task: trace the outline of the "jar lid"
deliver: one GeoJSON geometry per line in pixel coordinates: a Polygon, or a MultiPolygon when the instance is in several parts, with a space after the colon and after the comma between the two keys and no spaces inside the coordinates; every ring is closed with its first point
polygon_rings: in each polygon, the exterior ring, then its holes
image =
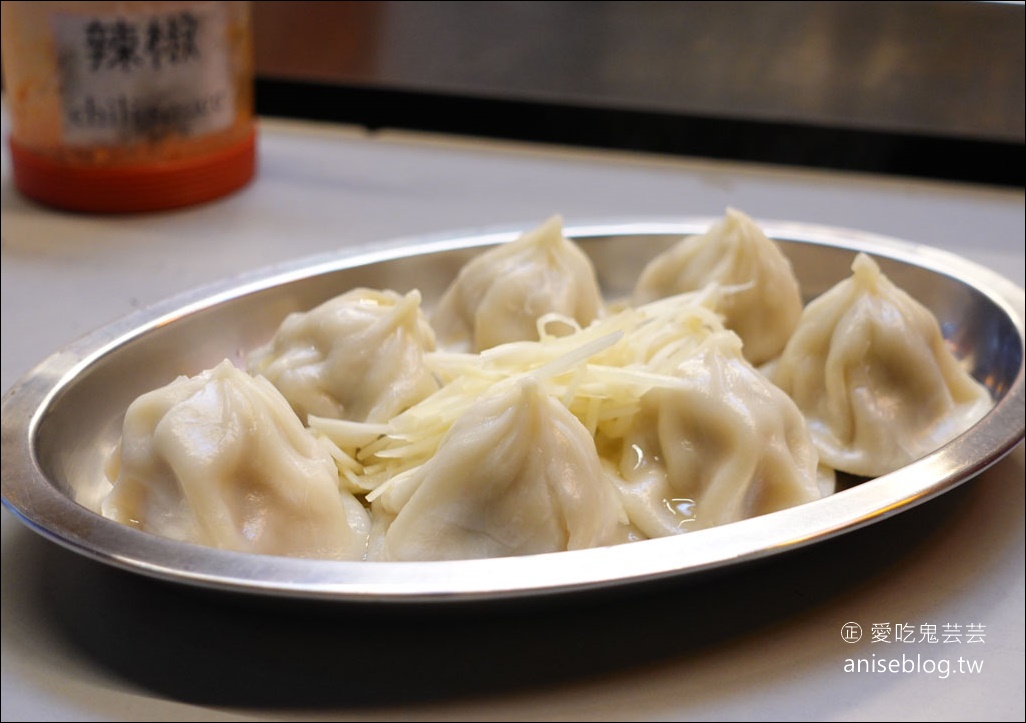
{"type": "Polygon", "coordinates": [[[256,170],[256,130],[252,129],[243,140],[197,157],[126,166],[89,166],[62,164],[52,158],[26,148],[11,138],[10,143],[14,185],[25,195],[44,204],[71,211],[103,213],[128,213],[171,209],[209,201],[241,188],[251,180],[256,170]]]}

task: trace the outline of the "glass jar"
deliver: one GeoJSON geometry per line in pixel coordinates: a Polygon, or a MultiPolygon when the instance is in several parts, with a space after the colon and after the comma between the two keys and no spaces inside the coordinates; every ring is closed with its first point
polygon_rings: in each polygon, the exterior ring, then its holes
{"type": "Polygon", "coordinates": [[[55,1],[2,3],[3,72],[11,122],[10,145],[15,186],[25,195],[51,206],[82,212],[136,212],[173,208],[211,200],[244,186],[254,175],[256,164],[256,130],[253,107],[253,68],[249,2],[81,2],[55,1]]]}

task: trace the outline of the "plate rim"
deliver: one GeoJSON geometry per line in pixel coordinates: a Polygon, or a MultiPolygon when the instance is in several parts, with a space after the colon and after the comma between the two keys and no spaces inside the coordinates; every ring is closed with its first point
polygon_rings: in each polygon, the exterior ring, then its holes
{"type": "MultiPolygon", "coordinates": [[[[966,282],[1004,311],[1018,331],[1021,363],[1010,389],[977,425],[926,457],[889,474],[810,503],[734,523],[677,536],[584,550],[481,560],[414,562],[346,562],[245,554],[161,538],[99,516],[68,497],[45,475],[36,454],[36,434],[54,398],[97,360],[163,323],[247,294],[305,278],[398,258],[487,246],[517,237],[530,225],[493,227],[410,236],[300,258],[264,267],[189,290],[122,317],[83,336],[45,358],[10,387],[2,400],[2,505],[33,531],[75,552],[116,567],[168,581],[244,593],[350,602],[413,603],[490,600],[554,595],[678,577],[774,555],[835,537],[902,512],[970,480],[1014,449],[1024,438],[1024,291],[1000,274],[954,253],[900,239],[847,228],[791,221],[755,220],[768,237],[867,253],[908,263],[966,282]]],[[[649,235],[684,235],[703,232],[720,217],[690,216],[607,219],[566,225],[566,237],[649,235]]]]}

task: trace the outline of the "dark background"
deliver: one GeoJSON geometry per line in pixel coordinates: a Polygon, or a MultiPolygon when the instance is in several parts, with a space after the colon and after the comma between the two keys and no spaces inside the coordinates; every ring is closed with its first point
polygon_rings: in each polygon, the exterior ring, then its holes
{"type": "Polygon", "coordinates": [[[253,2],[258,113],[357,124],[373,129],[385,127],[892,174],[1016,186],[1024,186],[1024,8],[1022,3],[926,2],[302,2],[253,2]]]}

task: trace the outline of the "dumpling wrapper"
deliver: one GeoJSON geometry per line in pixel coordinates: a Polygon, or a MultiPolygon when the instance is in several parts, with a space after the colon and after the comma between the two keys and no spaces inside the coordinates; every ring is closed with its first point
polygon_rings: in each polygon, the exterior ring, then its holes
{"type": "Polygon", "coordinates": [[[248,355],[247,366],[252,373],[263,375],[282,392],[303,421],[310,415],[361,422],[384,422],[436,391],[439,385],[424,364],[424,353],[435,349],[435,335],[420,307],[420,294],[416,290],[402,297],[394,291],[357,288],[334,298],[307,312],[290,314],[281,325],[270,342],[248,355]]]}
{"type": "Polygon", "coordinates": [[[574,550],[627,541],[626,521],[617,492],[603,473],[592,437],[578,419],[531,378],[510,384],[505,391],[480,399],[453,424],[433,457],[399,485],[400,489],[388,491],[375,502],[386,513],[396,514],[379,546],[379,557],[384,560],[449,560],[499,557],[574,550]]]}
{"type": "Polygon", "coordinates": [[[360,560],[365,555],[370,523],[368,512],[349,492],[340,491],[336,465],[301,422],[278,391],[264,379],[253,378],[227,361],[192,378],[182,377],[133,401],[126,413],[121,441],[107,468],[113,487],[102,503],[102,514],[123,524],[172,539],[242,552],[313,558],[360,560]]]}
{"type": "Polygon", "coordinates": [[[692,355],[658,371],[676,376],[687,383],[681,388],[656,388],[646,394],[628,435],[622,442],[618,484],[630,521],[651,538],[730,523],[819,499],[832,485],[832,473],[818,469],[818,455],[797,405],[741,356],[741,341],[732,332],[714,332],[692,355]]]}
{"type": "Polygon", "coordinates": [[[561,218],[556,216],[516,240],[485,252],[465,264],[443,295],[432,317],[439,344],[454,350],[480,351],[508,342],[538,340],[537,320],[545,314],[556,313],[573,319],[584,328],[601,314],[603,303],[594,268],[590,260],[578,246],[563,236],[561,218]]]}
{"type": "Polygon", "coordinates": [[[790,263],[775,243],[767,237],[753,220],[739,210],[728,208],[724,217],[703,234],[686,238],[651,260],[642,271],[635,286],[633,303],[642,304],[660,298],[701,289],[711,282],[717,282],[723,289],[715,309],[724,316],[724,325],[739,335],[744,343],[744,355],[752,364],[759,365],[779,355],[797,324],[802,308],[800,288],[790,263]]]}
{"type": "Polygon", "coordinates": [[[852,265],[853,275],[814,300],[807,307],[794,334],[772,371],[773,380],[794,399],[806,418],[823,462],[839,470],[864,477],[887,474],[937,449],[979,420],[993,404],[988,391],[964,370],[946,344],[935,316],[924,306],[893,284],[870,257],[859,253],[852,265]]]}

